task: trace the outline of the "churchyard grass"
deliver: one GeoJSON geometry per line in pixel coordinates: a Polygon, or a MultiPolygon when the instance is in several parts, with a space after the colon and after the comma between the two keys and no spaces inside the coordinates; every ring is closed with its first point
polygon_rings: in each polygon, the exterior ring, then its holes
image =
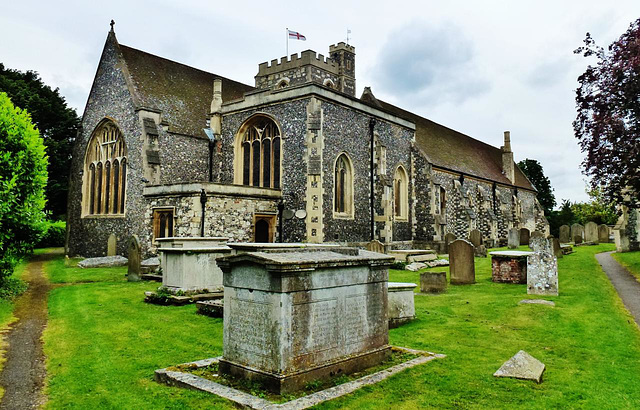
{"type": "MultiPolygon", "coordinates": [[[[578,247],[575,253],[559,260],[560,296],[545,298],[556,301],[556,307],[537,305],[518,305],[518,301],[528,298],[525,285],[491,283],[490,258],[476,259],[476,285],[450,286],[444,295],[415,295],[417,320],[390,331],[390,344],[447,354],[444,358],[402,372],[378,384],[366,387],[353,394],[322,404],[318,408],[350,408],[357,409],[441,407],[510,408],[517,407],[536,408],[569,407],[640,408],[640,332],[619,299],[594,258],[595,253],[614,249],[612,244],[578,247]],[[510,379],[497,379],[491,375],[521,348],[547,365],[542,384],[510,379]]],[[[49,324],[44,335],[47,370],[48,408],[234,408],[229,402],[203,393],[162,385],[153,381],[153,370],[222,354],[222,320],[196,315],[194,306],[170,307],[143,304],[143,291],[155,289],[156,283],[129,283],[124,280],[125,268],[85,270],[66,267],[60,259],[49,266],[49,278],[68,283],[52,290],[49,300],[49,324]]],[[[419,283],[419,272],[390,271],[390,280],[419,283]]],[[[441,272],[447,268],[432,268],[441,272]]]]}
{"type": "Polygon", "coordinates": [[[626,268],[635,276],[638,281],[640,281],[640,251],[634,251],[636,252],[613,253],[612,256],[621,264],[626,268]]]}

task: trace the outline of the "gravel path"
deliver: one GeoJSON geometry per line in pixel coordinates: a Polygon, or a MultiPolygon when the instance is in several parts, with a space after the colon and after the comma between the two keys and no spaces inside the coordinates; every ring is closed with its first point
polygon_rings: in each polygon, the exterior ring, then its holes
{"type": "Polygon", "coordinates": [[[36,255],[31,258],[22,278],[30,284],[28,290],[16,300],[14,315],[17,319],[12,325],[6,337],[7,349],[5,356],[6,360],[4,367],[0,375],[0,385],[5,389],[4,396],[0,403],[0,409],[31,409],[40,407],[46,400],[42,392],[46,370],[41,337],[47,321],[47,299],[50,286],[42,271],[44,262],[54,257],[55,253],[36,255]]]}
{"type": "Polygon", "coordinates": [[[633,316],[638,326],[640,327],[640,283],[622,266],[610,255],[614,252],[607,252],[605,253],[596,254],[596,258],[614,286],[621,298],[625,306],[633,316]]]}

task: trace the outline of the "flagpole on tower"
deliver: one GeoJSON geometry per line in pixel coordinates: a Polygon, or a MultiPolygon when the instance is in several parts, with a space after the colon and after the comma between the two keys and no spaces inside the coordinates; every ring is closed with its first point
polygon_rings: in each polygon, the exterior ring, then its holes
{"type": "Polygon", "coordinates": [[[287,59],[289,54],[288,49],[289,32],[288,26],[286,29],[286,53],[287,59]]]}

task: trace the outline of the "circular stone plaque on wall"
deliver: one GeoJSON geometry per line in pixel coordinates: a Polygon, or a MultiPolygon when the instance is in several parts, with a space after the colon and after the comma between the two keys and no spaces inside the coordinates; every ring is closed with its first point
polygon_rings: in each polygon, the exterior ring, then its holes
{"type": "Polygon", "coordinates": [[[307,214],[306,210],[298,210],[295,212],[295,216],[300,219],[304,219],[305,218],[307,214]]]}
{"type": "Polygon", "coordinates": [[[284,210],[283,213],[283,218],[286,220],[292,219],[294,217],[295,213],[293,210],[284,210]]]}

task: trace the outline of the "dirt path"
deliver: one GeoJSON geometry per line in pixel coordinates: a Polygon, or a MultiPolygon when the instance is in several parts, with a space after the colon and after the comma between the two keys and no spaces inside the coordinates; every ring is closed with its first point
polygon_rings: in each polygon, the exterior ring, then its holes
{"type": "Polygon", "coordinates": [[[614,286],[621,298],[625,306],[634,318],[638,326],[640,326],[640,283],[621,265],[610,255],[614,252],[607,252],[605,253],[596,254],[596,258],[614,286]]]}
{"type": "Polygon", "coordinates": [[[0,384],[5,390],[4,396],[0,402],[0,409],[33,409],[41,406],[45,400],[42,389],[46,372],[41,336],[47,321],[47,299],[50,286],[42,271],[43,263],[53,258],[56,253],[43,254],[31,257],[22,278],[29,283],[29,288],[23,295],[16,300],[14,315],[17,319],[12,325],[6,339],[7,344],[6,359],[3,370],[0,374],[0,384]]]}

